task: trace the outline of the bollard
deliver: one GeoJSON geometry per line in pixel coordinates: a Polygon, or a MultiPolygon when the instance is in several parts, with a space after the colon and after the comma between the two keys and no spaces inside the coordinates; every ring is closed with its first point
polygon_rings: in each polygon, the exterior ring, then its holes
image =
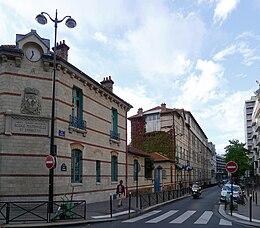
{"type": "Polygon", "coordinates": [[[252,221],[252,194],[249,195],[250,199],[249,210],[249,217],[251,223],[252,221]]]}
{"type": "Polygon", "coordinates": [[[112,194],[110,192],[110,216],[112,219],[112,194]]]}
{"type": "MultiPolygon", "coordinates": [[[[129,194],[129,208],[128,212],[129,216],[128,216],[130,220],[130,216],[131,204],[131,191],[129,194]]],[[[141,200],[140,199],[140,204],[141,204],[141,200]]],[[[140,205],[140,206],[141,206],[141,205],[140,205]]]]}
{"type": "Polygon", "coordinates": [[[257,192],[255,192],[256,206],[257,204],[257,192]]]}

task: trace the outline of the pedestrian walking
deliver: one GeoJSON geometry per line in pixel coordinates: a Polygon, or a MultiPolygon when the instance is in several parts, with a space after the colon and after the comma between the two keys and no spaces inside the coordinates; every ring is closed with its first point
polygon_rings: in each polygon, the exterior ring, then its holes
{"type": "Polygon", "coordinates": [[[117,188],[116,192],[118,196],[119,201],[118,203],[118,207],[122,206],[122,195],[126,196],[125,195],[125,188],[123,184],[123,182],[121,179],[118,185],[117,184],[117,188]]]}

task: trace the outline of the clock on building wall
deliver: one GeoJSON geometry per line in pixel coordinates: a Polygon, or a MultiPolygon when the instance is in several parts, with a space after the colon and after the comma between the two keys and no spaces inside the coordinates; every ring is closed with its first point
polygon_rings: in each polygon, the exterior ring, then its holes
{"type": "Polygon", "coordinates": [[[42,54],[42,50],[40,46],[36,44],[32,43],[29,43],[24,46],[24,53],[26,57],[29,61],[36,62],[40,60],[42,54]]]}

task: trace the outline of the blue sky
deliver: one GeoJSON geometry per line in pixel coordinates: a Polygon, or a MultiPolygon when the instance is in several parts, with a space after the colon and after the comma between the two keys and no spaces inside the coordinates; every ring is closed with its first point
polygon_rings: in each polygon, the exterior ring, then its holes
{"type": "Polygon", "coordinates": [[[255,80],[260,80],[260,23],[260,0],[108,0],[79,0],[75,1],[57,0],[53,1],[23,0],[0,0],[0,44],[15,44],[15,34],[27,34],[31,29],[35,29],[40,36],[51,40],[53,45],[54,26],[52,22],[44,26],[38,24],[35,20],[36,15],[43,11],[48,12],[53,18],[57,8],[59,20],[68,15],[72,16],[77,22],[77,27],[69,30],[62,22],[58,26],[58,40],[65,40],[70,49],[68,61],[99,82],[106,76],[111,75],[114,82],[114,93],[134,106],[128,116],[134,115],[141,106],[145,111],[166,102],[168,108],[182,108],[191,111],[210,141],[216,145],[217,153],[222,155],[229,139],[238,139],[244,143],[244,123],[243,114],[244,102],[250,98],[258,87],[255,80]]]}

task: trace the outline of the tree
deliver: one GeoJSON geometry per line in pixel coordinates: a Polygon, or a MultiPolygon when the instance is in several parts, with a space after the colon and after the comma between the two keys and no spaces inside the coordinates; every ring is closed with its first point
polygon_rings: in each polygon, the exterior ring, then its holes
{"type": "Polygon", "coordinates": [[[229,140],[230,145],[226,146],[225,149],[226,154],[224,155],[225,159],[226,162],[233,161],[237,163],[238,167],[238,169],[236,173],[234,173],[234,176],[238,178],[245,175],[245,171],[251,169],[251,166],[249,162],[248,153],[249,152],[248,150],[244,148],[245,144],[240,142],[236,139],[232,139],[234,140],[229,140]]]}

